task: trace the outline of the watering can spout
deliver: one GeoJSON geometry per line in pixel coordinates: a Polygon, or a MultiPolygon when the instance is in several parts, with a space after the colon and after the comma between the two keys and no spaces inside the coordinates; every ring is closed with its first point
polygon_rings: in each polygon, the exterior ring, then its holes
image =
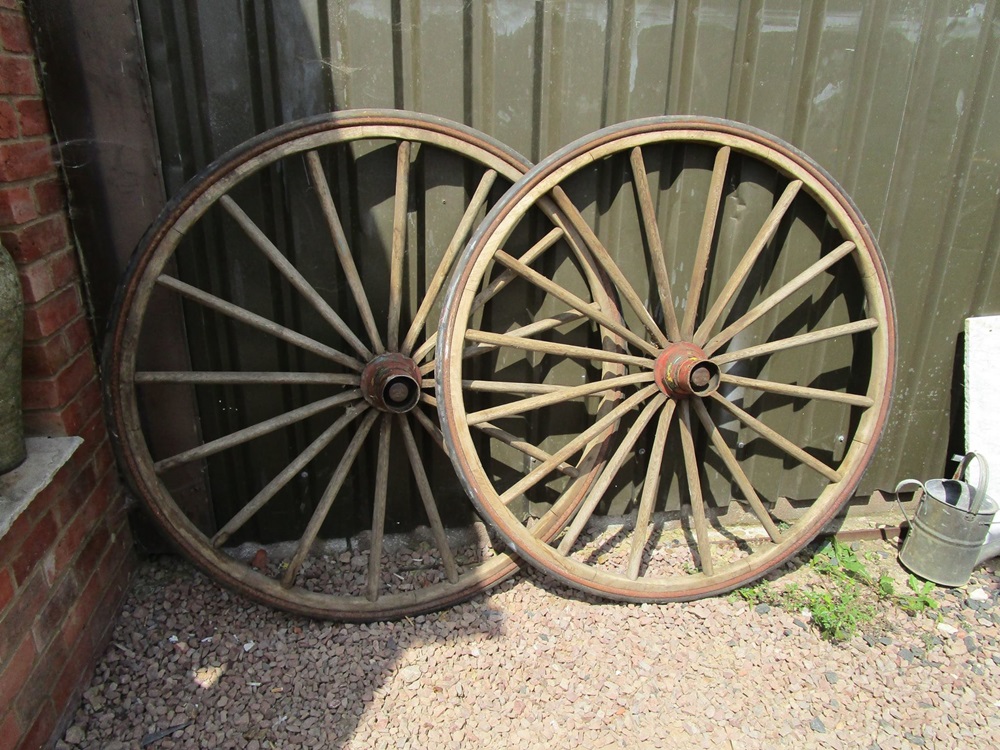
{"type": "Polygon", "coordinates": [[[1000,521],[994,521],[991,527],[986,540],[981,549],[975,564],[977,566],[994,557],[1000,556],[1000,521]]]}

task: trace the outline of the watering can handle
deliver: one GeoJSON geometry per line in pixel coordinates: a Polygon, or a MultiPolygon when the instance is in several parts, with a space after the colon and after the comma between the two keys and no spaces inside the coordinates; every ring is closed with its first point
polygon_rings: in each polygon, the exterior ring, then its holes
{"type": "Polygon", "coordinates": [[[899,499],[899,494],[902,489],[915,486],[920,489],[917,498],[918,503],[924,492],[924,486],[920,481],[911,478],[900,481],[897,485],[894,491],[895,500],[907,523],[912,527],[912,523],[910,519],[907,515],[899,499]]]}
{"type": "Polygon", "coordinates": [[[969,512],[976,515],[985,499],[989,478],[989,471],[987,462],[982,455],[974,452],[969,452],[963,457],[954,475],[954,479],[958,480],[962,480],[966,472],[969,462],[974,458],[978,459],[981,470],[979,481],[975,494],[970,505],[969,512]]]}

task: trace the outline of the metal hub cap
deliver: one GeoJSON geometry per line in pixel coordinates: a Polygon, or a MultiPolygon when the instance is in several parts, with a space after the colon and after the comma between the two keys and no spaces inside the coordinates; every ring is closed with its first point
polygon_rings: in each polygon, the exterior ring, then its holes
{"type": "Polygon", "coordinates": [[[421,372],[413,359],[398,353],[386,353],[373,358],[364,368],[361,378],[361,387],[363,396],[372,406],[381,411],[395,413],[406,413],[413,409],[419,401],[421,390],[421,372]]]}
{"type": "Polygon", "coordinates": [[[679,398],[694,395],[704,397],[717,390],[720,382],[720,371],[718,366],[708,358],[702,349],[690,343],[674,343],[663,350],[656,360],[654,371],[655,382],[661,391],[672,398],[679,398]]]}

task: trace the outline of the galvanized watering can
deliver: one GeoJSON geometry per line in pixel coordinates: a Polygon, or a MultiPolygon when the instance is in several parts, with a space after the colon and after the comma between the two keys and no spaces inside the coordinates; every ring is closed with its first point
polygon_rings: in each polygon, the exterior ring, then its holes
{"type": "Polygon", "coordinates": [[[996,554],[995,544],[984,545],[998,507],[996,502],[987,496],[989,472],[984,458],[976,453],[969,453],[962,460],[952,479],[933,479],[922,483],[913,479],[905,479],[896,486],[897,500],[900,490],[916,486],[923,492],[913,519],[908,519],[910,528],[899,554],[899,561],[917,576],[941,585],[952,587],[964,585],[970,578],[973,568],[979,563],[996,554]],[[974,487],[964,480],[966,469],[973,458],[977,459],[981,468],[978,486],[974,487]]]}

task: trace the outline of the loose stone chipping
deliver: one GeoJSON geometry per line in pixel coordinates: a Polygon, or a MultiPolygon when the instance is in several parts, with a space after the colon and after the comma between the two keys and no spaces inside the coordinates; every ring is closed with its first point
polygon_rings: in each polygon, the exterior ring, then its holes
{"type": "MultiPolygon", "coordinates": [[[[994,748],[1000,745],[1000,586],[996,560],[977,570],[966,588],[934,591],[941,609],[913,617],[887,604],[861,634],[841,646],[822,640],[803,614],[754,607],[733,596],[672,605],[631,605],[602,602],[579,594],[530,571],[452,610],[395,622],[361,625],[314,622],[269,610],[230,594],[179,560],[163,558],[144,563],[93,681],[58,747],[122,750],[175,726],[188,726],[149,744],[153,748],[316,748],[634,748],[994,748]]],[[[890,544],[866,541],[862,552],[878,552],[884,571],[905,582],[890,544]]],[[[812,573],[800,560],[771,577],[780,585],[790,580],[807,584],[812,573]]]]}

